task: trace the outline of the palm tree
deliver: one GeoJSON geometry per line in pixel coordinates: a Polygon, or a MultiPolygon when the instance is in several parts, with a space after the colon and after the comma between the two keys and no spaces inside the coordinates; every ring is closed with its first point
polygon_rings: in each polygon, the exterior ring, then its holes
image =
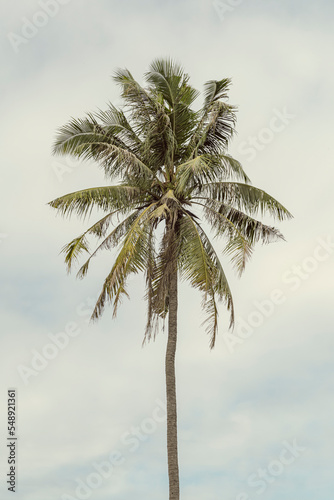
{"type": "Polygon", "coordinates": [[[170,500],[179,500],[179,475],[177,441],[177,419],[175,373],[175,357],[177,337],[178,277],[187,280],[203,294],[202,304],[206,314],[206,329],[210,337],[210,347],[214,348],[218,325],[218,302],[224,302],[230,314],[230,327],[234,322],[233,302],[229,285],[219,258],[207,234],[203,221],[212,229],[214,235],[226,237],[225,253],[229,256],[240,275],[257,241],[266,243],[283,237],[277,229],[264,224],[254,218],[257,213],[266,213],[280,220],[292,216],[281,204],[265,192],[252,186],[240,163],[226,153],[235,128],[235,108],[226,102],[230,79],[210,80],[204,85],[204,101],[200,110],[191,107],[199,94],[189,83],[189,77],[180,66],[170,60],[154,60],[145,76],[146,87],[141,86],[128,70],[118,70],[113,77],[120,86],[124,105],[121,110],[109,104],[107,110],[88,114],[82,119],[73,119],[60,129],[54,145],[54,154],[68,154],[81,159],[95,160],[103,169],[108,180],[114,184],[72,192],[49,203],[64,215],[88,216],[94,208],[102,209],[105,215],[63,248],[68,269],[85,251],[89,255],[77,274],[81,278],[86,275],[91,260],[101,249],[119,248],[110,272],[104,282],[92,316],[94,320],[99,318],[107,302],[112,303],[114,317],[123,296],[127,296],[127,281],[130,275],[143,272],[146,278],[146,295],[148,311],[144,341],[155,337],[160,321],[168,317],[168,337],[165,363],[167,412],[167,447],[170,500]],[[102,241],[91,254],[89,248],[89,238],[92,234],[102,241]]]}

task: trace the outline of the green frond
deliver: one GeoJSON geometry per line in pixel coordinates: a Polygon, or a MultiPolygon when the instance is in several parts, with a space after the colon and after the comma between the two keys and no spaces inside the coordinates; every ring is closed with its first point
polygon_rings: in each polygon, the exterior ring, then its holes
{"type": "Polygon", "coordinates": [[[250,182],[249,178],[243,169],[239,161],[233,158],[227,154],[216,155],[219,160],[220,160],[222,168],[222,174],[225,179],[232,178],[240,179],[246,183],[250,182]]]}
{"type": "Polygon", "coordinates": [[[204,186],[213,184],[213,181],[217,181],[223,179],[227,179],[232,177],[241,178],[246,181],[249,180],[242,168],[239,162],[227,155],[220,155],[202,154],[178,166],[176,170],[176,174],[177,192],[180,194],[186,193],[191,194],[191,198],[196,198],[196,195],[201,194],[204,186]]]}
{"type": "Polygon", "coordinates": [[[102,146],[106,144],[108,145],[113,144],[126,149],[128,147],[117,136],[117,134],[111,134],[107,135],[103,128],[96,120],[92,113],[88,113],[86,117],[77,119],[73,118],[66,124],[59,128],[53,147],[53,155],[63,155],[68,154],[85,159],[96,159],[94,156],[94,147],[98,143],[102,146]]]}
{"type": "Polygon", "coordinates": [[[215,178],[215,170],[213,166],[210,162],[210,158],[205,155],[201,155],[194,158],[178,166],[176,170],[176,181],[177,185],[176,192],[178,194],[182,194],[186,192],[190,193],[195,186],[200,185],[204,182],[207,182],[215,178]]]}
{"type": "Polygon", "coordinates": [[[145,75],[147,82],[151,84],[152,88],[157,94],[161,95],[168,105],[173,108],[178,104],[183,104],[189,107],[198,96],[199,92],[188,84],[189,76],[184,71],[182,67],[170,59],[156,59],[151,64],[149,70],[145,75]]]}
{"type": "Polygon", "coordinates": [[[92,234],[97,237],[101,237],[105,236],[107,230],[112,221],[113,217],[117,214],[118,216],[122,211],[119,209],[109,213],[98,221],[93,224],[89,229],[85,231],[85,234],[92,234]]]}
{"type": "Polygon", "coordinates": [[[230,328],[234,327],[234,306],[233,302],[232,293],[226,276],[219,258],[209,238],[202,227],[196,222],[202,241],[207,253],[212,261],[214,270],[215,270],[213,286],[213,291],[217,296],[219,301],[224,302],[227,309],[230,313],[230,328]]]}
{"type": "MultiPolygon", "coordinates": [[[[213,182],[205,184],[198,189],[198,193],[207,196],[216,201],[234,206],[240,210],[245,210],[250,214],[256,214],[259,212],[263,215],[268,214],[281,221],[292,217],[291,213],[280,203],[275,199],[264,191],[248,184],[233,182],[213,182]]],[[[195,194],[193,198],[197,198],[195,194]]]]}
{"type": "Polygon", "coordinates": [[[210,199],[206,199],[206,204],[197,202],[193,202],[202,206],[204,215],[218,237],[224,235],[228,238],[228,243],[225,250],[228,255],[234,254],[232,261],[240,275],[243,271],[247,262],[252,254],[254,244],[259,241],[265,244],[285,238],[276,228],[263,224],[244,213],[229,206],[214,201],[210,199]]]}
{"type": "Polygon", "coordinates": [[[126,69],[118,69],[114,74],[113,80],[122,87],[122,91],[121,95],[126,105],[129,109],[131,118],[136,122],[137,128],[142,133],[142,128],[147,122],[151,120],[152,116],[156,115],[157,111],[162,109],[162,106],[152,98],[147,90],[142,87],[134,78],[130,72],[126,69]]]}
{"type": "Polygon", "coordinates": [[[231,82],[228,78],[220,81],[210,81],[205,84],[205,98],[203,107],[199,114],[200,118],[192,134],[187,150],[188,158],[192,158],[196,155],[205,153],[212,154],[224,154],[233,135],[236,119],[235,112],[236,108],[219,100],[228,98],[226,92],[231,82]]]}
{"type": "Polygon", "coordinates": [[[122,244],[122,248],[116,258],[113,266],[103,285],[102,290],[96,304],[91,318],[95,320],[99,318],[103,311],[106,301],[113,302],[114,307],[113,314],[115,315],[121,296],[126,293],[126,282],[130,274],[145,270],[147,261],[148,248],[147,241],[151,222],[149,216],[156,204],[151,204],[142,211],[135,219],[133,223],[130,227],[122,244]]]}
{"type": "Polygon", "coordinates": [[[206,218],[218,235],[225,235],[229,238],[225,251],[227,254],[232,256],[231,260],[237,270],[240,276],[244,270],[246,264],[252,254],[254,244],[260,241],[265,244],[284,238],[282,234],[275,228],[264,224],[237,210],[232,207],[224,205],[216,206],[216,209],[212,208],[215,204],[210,201],[208,205],[204,208],[204,214],[206,218]]]}
{"type": "Polygon", "coordinates": [[[106,175],[111,179],[120,175],[124,175],[143,176],[147,178],[152,178],[152,171],[140,158],[131,147],[124,143],[117,135],[119,128],[115,127],[103,127],[96,122],[91,115],[90,120],[86,119],[82,120],[74,120],[60,129],[54,147],[54,154],[69,154],[83,160],[95,160],[104,170],[106,175]]]}
{"type": "Polygon", "coordinates": [[[87,238],[87,234],[93,234],[99,237],[103,236],[107,228],[111,222],[112,218],[118,211],[108,214],[97,222],[95,223],[81,235],[73,240],[62,248],[61,252],[65,254],[65,262],[67,266],[67,271],[70,272],[72,267],[73,262],[78,260],[81,255],[83,251],[89,253],[89,248],[87,238]]]}
{"type": "Polygon", "coordinates": [[[84,234],[74,239],[69,243],[64,246],[60,252],[65,253],[65,263],[67,267],[67,272],[70,273],[73,262],[78,260],[83,252],[89,253],[89,248],[87,240],[85,234],[84,234]]]}
{"type": "Polygon", "coordinates": [[[149,91],[141,87],[128,70],[118,70],[115,76],[115,81],[123,87],[122,95],[130,114],[131,119],[136,125],[135,130],[138,137],[142,139],[141,155],[149,164],[152,172],[156,172],[162,165],[169,165],[170,170],[175,144],[175,137],[173,133],[171,120],[168,111],[160,100],[149,91]]]}
{"type": "Polygon", "coordinates": [[[165,111],[169,118],[169,122],[172,135],[167,138],[167,145],[169,141],[172,146],[172,150],[168,157],[173,161],[177,162],[183,158],[187,142],[191,136],[196,123],[197,113],[189,107],[199,95],[198,91],[189,85],[189,75],[186,74],[181,67],[171,60],[155,60],[151,65],[149,70],[145,76],[148,83],[150,92],[160,103],[164,105],[165,111]]]}
{"type": "Polygon", "coordinates": [[[174,108],[177,97],[177,93],[179,89],[180,82],[181,76],[173,75],[172,78],[168,77],[159,71],[155,71],[151,70],[150,72],[146,73],[146,79],[151,85],[151,89],[155,91],[159,95],[161,95],[166,103],[172,108],[174,108]]]}
{"type": "Polygon", "coordinates": [[[231,79],[227,78],[220,80],[210,80],[204,84],[204,98],[205,96],[204,105],[204,109],[209,109],[215,101],[222,99],[228,99],[228,91],[231,85],[231,79]]]}
{"type": "Polygon", "coordinates": [[[114,73],[113,78],[116,83],[121,86],[122,90],[122,97],[127,101],[129,98],[133,104],[140,104],[140,102],[147,99],[149,100],[149,97],[146,91],[139,84],[128,69],[118,68],[114,73]],[[136,96],[136,99],[133,98],[136,96]]]}
{"type": "Polygon", "coordinates": [[[220,154],[225,152],[234,133],[236,119],[235,112],[235,107],[219,101],[215,101],[212,105],[208,114],[206,123],[200,135],[196,150],[200,153],[220,154]]]}
{"type": "Polygon", "coordinates": [[[171,58],[155,58],[149,66],[149,71],[145,74],[147,78],[152,73],[157,73],[163,75],[167,80],[174,77],[180,80],[182,77],[186,77],[187,81],[189,78],[189,76],[185,74],[183,67],[178,63],[171,58]]]}
{"type": "Polygon", "coordinates": [[[239,234],[229,240],[223,252],[231,257],[231,261],[237,272],[239,276],[243,273],[247,262],[252,256],[253,250],[252,246],[248,240],[239,232],[239,234]]]}
{"type": "Polygon", "coordinates": [[[147,301],[147,320],[143,342],[143,345],[151,340],[151,338],[155,339],[157,333],[158,327],[159,313],[156,306],[155,300],[156,296],[153,283],[155,278],[157,265],[156,258],[156,252],[155,245],[156,245],[153,226],[151,226],[149,235],[147,243],[148,245],[147,260],[147,264],[145,273],[146,281],[146,293],[145,298],[147,301]]]}
{"type": "Polygon", "coordinates": [[[214,271],[213,264],[206,251],[198,227],[193,219],[186,213],[180,222],[180,231],[182,242],[180,257],[180,267],[183,278],[190,282],[191,286],[198,289],[206,295],[213,287],[212,276],[214,271]]]}
{"type": "MultiPolygon", "coordinates": [[[[202,205],[205,218],[210,224],[215,231],[217,236],[227,235],[228,239],[228,242],[225,249],[225,254],[232,255],[231,260],[239,275],[241,275],[245,268],[247,262],[251,256],[253,251],[252,244],[248,236],[244,226],[245,222],[249,224],[249,218],[241,213],[237,214],[234,212],[225,215],[224,210],[219,208],[216,210],[208,203],[205,205],[195,202],[199,205],[202,205]],[[234,220],[231,220],[232,216],[233,214],[234,220]]],[[[254,238],[261,234],[260,232],[254,232],[254,238]]]]}
{"type": "Polygon", "coordinates": [[[114,248],[121,243],[123,238],[127,233],[134,222],[137,218],[141,211],[136,211],[129,216],[120,223],[117,226],[101,243],[90,256],[84,264],[82,265],[77,274],[77,277],[81,279],[84,278],[88,271],[91,259],[95,257],[101,250],[114,248]]]}
{"type": "Polygon", "coordinates": [[[225,302],[227,308],[230,312],[230,326],[233,326],[234,320],[234,309],[231,291],[220,261],[208,237],[200,225],[189,216],[184,216],[181,221],[180,226],[180,232],[182,240],[179,263],[182,277],[188,281],[194,287],[200,290],[203,294],[203,300],[202,304],[207,315],[205,322],[207,326],[206,330],[211,339],[210,343],[211,349],[214,345],[218,327],[218,312],[216,304],[216,297],[221,301],[225,302]]]}
{"type": "Polygon", "coordinates": [[[48,203],[52,207],[58,209],[62,215],[66,215],[70,216],[74,212],[78,216],[84,218],[91,213],[92,209],[96,207],[109,212],[115,210],[126,213],[140,201],[140,193],[138,189],[132,186],[122,185],[116,186],[105,186],[82,190],[67,194],[48,203]]]}
{"type": "Polygon", "coordinates": [[[140,156],[142,149],[142,142],[130,124],[124,112],[109,103],[106,111],[100,110],[94,114],[99,121],[103,130],[107,136],[116,137],[129,147],[132,152],[134,152],[140,156]]]}
{"type": "Polygon", "coordinates": [[[205,331],[209,335],[210,339],[210,349],[214,349],[216,338],[218,331],[218,310],[217,305],[214,294],[210,293],[208,297],[202,299],[202,307],[206,315],[206,317],[201,326],[206,326],[205,331]]]}
{"type": "Polygon", "coordinates": [[[234,237],[239,230],[242,234],[252,245],[257,242],[268,243],[284,238],[282,234],[275,227],[269,226],[230,206],[207,198],[205,204],[194,202],[196,204],[202,205],[204,216],[218,236],[226,235],[234,237]]]}
{"type": "Polygon", "coordinates": [[[154,258],[154,266],[152,270],[151,282],[152,286],[152,294],[151,298],[152,316],[153,320],[157,320],[159,318],[165,319],[168,312],[169,304],[169,288],[170,276],[174,269],[173,263],[178,260],[180,243],[180,235],[178,227],[175,227],[175,220],[173,220],[173,216],[169,212],[168,217],[168,221],[166,221],[164,232],[160,241],[160,246],[154,258]]]}

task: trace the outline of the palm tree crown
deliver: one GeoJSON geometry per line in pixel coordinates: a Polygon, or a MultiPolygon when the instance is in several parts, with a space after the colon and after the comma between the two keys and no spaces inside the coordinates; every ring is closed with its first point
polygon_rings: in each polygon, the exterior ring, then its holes
{"type": "Polygon", "coordinates": [[[265,243],[282,237],[279,231],[255,219],[256,214],[266,212],[280,220],[290,216],[289,212],[277,201],[265,192],[250,185],[250,181],[239,162],[226,153],[235,125],[235,108],[226,102],[230,79],[208,81],[204,87],[204,102],[201,110],[195,111],[191,106],[200,93],[189,85],[189,77],[181,67],[169,60],[155,60],[145,75],[147,88],[140,86],[128,70],[118,70],[113,78],[121,87],[125,107],[119,110],[110,103],[107,110],[90,113],[83,119],[73,119],[60,129],[54,147],[54,154],[69,154],[81,159],[94,159],[103,169],[108,180],[116,184],[78,191],[56,199],[49,204],[65,215],[73,212],[80,216],[86,216],[95,206],[106,212],[104,217],[64,247],[65,259],[69,269],[82,252],[89,252],[88,235],[95,235],[103,240],[81,267],[77,276],[84,277],[87,272],[91,258],[100,250],[120,246],[115,262],[104,283],[93,313],[95,319],[100,316],[107,300],[112,302],[114,315],[123,295],[127,295],[126,282],[131,273],[144,272],[146,276],[148,307],[146,338],[150,338],[159,317],[164,318],[168,311],[170,269],[174,258],[181,276],[202,292],[204,309],[207,313],[207,330],[211,337],[210,346],[214,346],[218,323],[217,301],[224,301],[230,313],[230,324],[234,321],[232,295],[221,263],[198,217],[193,211],[197,207],[202,208],[202,220],[208,222],[216,236],[226,236],[225,253],[229,254],[239,274],[243,271],[255,243],[260,240],[265,243]],[[155,230],[164,222],[163,235],[155,230]]]}

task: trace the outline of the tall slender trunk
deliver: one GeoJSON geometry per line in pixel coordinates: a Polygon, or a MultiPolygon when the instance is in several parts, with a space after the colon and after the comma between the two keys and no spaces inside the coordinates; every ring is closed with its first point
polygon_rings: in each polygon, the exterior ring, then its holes
{"type": "Polygon", "coordinates": [[[167,446],[168,464],[169,486],[169,500],[179,500],[179,478],[178,455],[177,432],[177,414],[176,395],[175,372],[175,358],[177,335],[177,308],[178,304],[177,275],[177,267],[175,262],[170,278],[169,297],[168,332],[168,338],[165,363],[166,383],[167,415],[167,446]]]}

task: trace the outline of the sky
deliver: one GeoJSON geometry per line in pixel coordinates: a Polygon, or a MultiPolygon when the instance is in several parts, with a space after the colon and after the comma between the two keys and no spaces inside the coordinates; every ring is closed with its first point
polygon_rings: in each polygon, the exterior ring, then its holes
{"type": "Polygon", "coordinates": [[[16,500],[131,499],[162,500],[168,497],[164,363],[167,332],[160,332],[155,341],[142,347],[146,308],[142,276],[132,279],[130,289],[131,299],[124,302],[115,321],[109,308],[94,326],[87,321],[112,260],[111,253],[101,254],[83,282],[67,274],[60,249],[87,226],[87,222],[61,218],[46,203],[63,194],[107,183],[97,165],[51,156],[56,130],[70,119],[121,100],[111,74],[118,68],[128,68],[140,82],[152,59],[169,56],[182,64],[195,87],[202,91],[204,81],[231,77],[230,102],[238,106],[237,133],[228,151],[241,162],[254,185],[273,195],[293,213],[294,219],[278,224],[287,241],[257,247],[240,280],[225,257],[221,257],[233,292],[236,310],[236,325],[233,335],[228,330],[227,312],[220,306],[220,331],[215,349],[211,351],[204,329],[199,295],[185,283],[180,284],[177,358],[176,362],[181,500],[249,500],[332,499],[333,439],[333,261],[334,257],[332,99],[334,76],[332,61],[334,3],[329,1],[183,0],[108,1],[68,0],[21,0],[3,5],[1,56],[1,213],[0,233],[1,303],[0,498],[12,498],[5,478],[8,473],[7,390],[15,387],[17,423],[16,460],[16,500]]]}

